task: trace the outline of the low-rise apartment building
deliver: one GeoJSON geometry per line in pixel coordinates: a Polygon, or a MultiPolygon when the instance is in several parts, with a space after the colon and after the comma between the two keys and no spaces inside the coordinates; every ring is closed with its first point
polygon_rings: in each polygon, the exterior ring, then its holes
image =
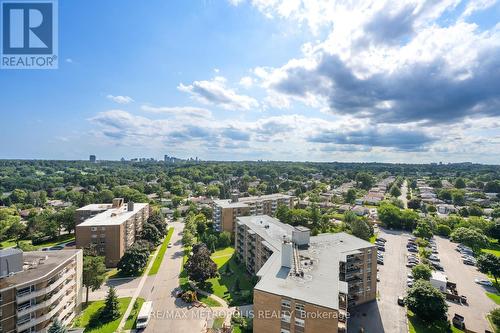
{"type": "Polygon", "coordinates": [[[56,318],[65,325],[69,325],[79,311],[82,303],[82,278],[83,250],[37,251],[24,253],[16,249],[0,250],[0,333],[12,333],[45,332],[56,318]]]}
{"type": "Polygon", "coordinates": [[[277,193],[275,194],[257,196],[243,197],[239,198],[234,196],[230,199],[214,200],[213,205],[213,219],[216,230],[221,231],[227,231],[234,234],[235,221],[238,216],[265,215],[274,216],[275,212],[279,205],[285,205],[293,209],[293,196],[277,193]]]}
{"type": "Polygon", "coordinates": [[[105,257],[105,262],[107,267],[116,267],[119,261],[127,249],[135,242],[150,214],[148,203],[136,203],[130,202],[126,204],[115,199],[113,204],[109,209],[105,210],[82,222],[76,226],[76,248],[82,248],[93,247],[101,255],[105,257]]]}
{"type": "Polygon", "coordinates": [[[238,260],[244,264],[250,274],[255,275],[260,279],[254,289],[254,332],[262,333],[317,332],[347,332],[347,312],[349,307],[376,300],[376,283],[377,265],[376,248],[370,243],[345,233],[310,235],[310,229],[303,227],[293,227],[268,216],[237,217],[235,232],[235,247],[238,260]]]}

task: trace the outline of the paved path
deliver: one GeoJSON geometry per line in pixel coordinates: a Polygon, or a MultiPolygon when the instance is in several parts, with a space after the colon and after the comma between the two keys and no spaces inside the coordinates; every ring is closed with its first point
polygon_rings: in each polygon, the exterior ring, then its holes
{"type": "Polygon", "coordinates": [[[148,276],[149,271],[150,271],[157,256],[161,247],[162,246],[158,246],[154,253],[145,270],[133,295],[132,294],[132,299],[119,324],[117,331],[120,332],[123,328],[126,322],[126,321],[130,314],[133,309],[134,304],[136,300],[139,296],[145,283],[148,276]]]}
{"type": "Polygon", "coordinates": [[[407,271],[405,259],[407,236],[399,232],[387,230],[380,228],[379,236],[387,239],[384,255],[384,261],[385,265],[378,265],[379,270],[380,282],[377,283],[377,301],[368,303],[348,310],[350,317],[348,321],[348,333],[359,333],[361,327],[364,327],[366,333],[407,333],[407,325],[406,312],[405,308],[398,305],[397,300],[398,296],[404,296],[407,271]]]}
{"type": "Polygon", "coordinates": [[[153,314],[149,324],[145,331],[153,333],[159,332],[182,333],[201,332],[206,326],[207,319],[212,318],[213,310],[205,308],[194,308],[175,297],[175,291],[179,285],[179,277],[184,253],[181,240],[184,224],[179,222],[174,222],[169,225],[175,229],[171,239],[172,247],[167,249],[165,256],[158,272],[155,276],[150,277],[147,282],[142,294],[148,300],[153,301],[153,314]]]}
{"type": "MultiPolygon", "coordinates": [[[[459,294],[467,296],[468,301],[468,305],[462,305],[451,302],[447,302],[449,306],[448,315],[450,319],[457,313],[465,317],[465,321],[466,327],[476,332],[483,332],[486,330],[494,331],[489,327],[489,323],[485,317],[497,305],[485,295],[486,288],[473,282],[475,278],[487,279],[486,275],[478,271],[476,267],[463,264],[460,253],[455,250],[457,244],[451,242],[447,239],[436,236],[436,243],[441,263],[445,269],[444,273],[448,278],[448,280],[457,284],[457,290],[459,294]]],[[[495,292],[493,287],[489,292],[495,292]]]]}
{"type": "Polygon", "coordinates": [[[408,189],[408,184],[406,178],[403,182],[400,191],[401,189],[401,194],[398,199],[402,201],[405,209],[408,208],[408,201],[407,197],[408,189]]]}

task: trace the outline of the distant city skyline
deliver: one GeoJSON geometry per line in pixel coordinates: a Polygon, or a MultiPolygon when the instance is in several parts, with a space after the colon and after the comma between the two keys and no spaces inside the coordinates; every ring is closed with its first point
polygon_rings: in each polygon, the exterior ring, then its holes
{"type": "Polygon", "coordinates": [[[246,0],[171,2],[155,0],[139,7],[136,2],[59,2],[59,70],[0,70],[0,140],[0,159],[42,159],[87,160],[94,154],[98,161],[153,157],[161,161],[165,155],[206,160],[249,160],[434,163],[466,162],[500,165],[500,2],[495,0],[397,1],[358,1],[355,6],[345,1],[306,0],[246,0]]]}

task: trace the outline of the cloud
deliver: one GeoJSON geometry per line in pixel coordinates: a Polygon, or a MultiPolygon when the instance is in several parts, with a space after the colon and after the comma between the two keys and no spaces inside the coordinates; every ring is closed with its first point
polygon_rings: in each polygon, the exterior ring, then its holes
{"type": "Polygon", "coordinates": [[[178,107],[156,107],[145,105],[141,106],[141,110],[145,112],[161,114],[168,114],[180,117],[192,117],[207,118],[211,118],[213,114],[209,110],[202,108],[192,107],[188,106],[178,107]]]}
{"type": "Polygon", "coordinates": [[[437,140],[424,132],[416,130],[406,130],[398,128],[392,128],[371,128],[355,130],[342,131],[344,130],[322,132],[309,138],[309,142],[325,143],[330,144],[345,145],[349,147],[355,146],[374,147],[381,147],[392,148],[404,151],[419,151],[437,140]]]}
{"type": "Polygon", "coordinates": [[[252,87],[253,83],[253,78],[249,76],[246,76],[241,78],[239,84],[244,87],[248,89],[248,88],[252,87]]]}
{"type": "Polygon", "coordinates": [[[234,90],[226,86],[226,79],[219,76],[212,80],[196,81],[189,85],[180,84],[177,88],[181,91],[189,93],[195,100],[207,104],[219,106],[228,110],[249,110],[258,107],[259,103],[254,98],[244,95],[239,94],[234,90]]]}
{"type": "Polygon", "coordinates": [[[106,96],[108,99],[116,103],[121,104],[128,104],[134,102],[134,101],[131,97],[127,96],[120,96],[122,95],[115,96],[110,94],[106,96]]]}
{"type": "Polygon", "coordinates": [[[363,1],[351,9],[344,7],[334,17],[338,20],[325,41],[306,47],[302,58],[292,59],[279,68],[257,67],[254,72],[260,78],[260,86],[267,90],[266,105],[279,108],[280,103],[271,103],[279,97],[289,108],[291,102],[296,101],[321,109],[327,106],[330,112],[337,115],[347,115],[369,120],[373,123],[407,123],[418,122],[428,125],[447,123],[456,123],[467,118],[496,117],[500,115],[500,81],[500,24],[489,30],[481,30],[478,25],[457,19],[447,26],[440,26],[437,21],[446,10],[456,9],[456,1],[432,2],[401,2],[381,1],[366,7],[368,11],[359,17],[359,12],[368,2],[363,1]]]}
{"type": "Polygon", "coordinates": [[[464,19],[472,15],[474,12],[483,10],[487,9],[491,7],[497,3],[497,0],[472,0],[467,3],[466,7],[461,16],[461,19],[464,19]]]}

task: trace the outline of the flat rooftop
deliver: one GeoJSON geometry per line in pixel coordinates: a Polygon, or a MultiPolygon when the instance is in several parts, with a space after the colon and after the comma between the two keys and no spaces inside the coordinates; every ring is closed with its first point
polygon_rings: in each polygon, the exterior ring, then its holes
{"type": "Polygon", "coordinates": [[[148,205],[147,203],[134,203],[134,208],[132,211],[128,211],[127,203],[118,208],[111,208],[88,219],[78,225],[77,224],[77,228],[84,226],[98,226],[115,225],[119,225],[123,223],[136,214],[142,209],[148,205]]]}
{"type": "Polygon", "coordinates": [[[288,199],[292,198],[292,196],[280,193],[273,194],[257,196],[242,197],[238,198],[238,201],[234,202],[230,199],[213,200],[215,204],[224,208],[229,208],[248,207],[248,204],[261,201],[273,200],[282,199],[288,199]]]}
{"type": "Polygon", "coordinates": [[[281,244],[283,240],[283,236],[290,238],[295,227],[281,222],[277,219],[271,217],[267,215],[259,215],[255,216],[246,216],[237,218],[237,223],[246,225],[254,232],[264,239],[267,243],[271,245],[274,250],[281,251],[281,244]]]}
{"type": "Polygon", "coordinates": [[[295,276],[293,268],[282,267],[281,250],[283,236],[291,240],[292,231],[302,229],[285,224],[274,218],[263,215],[259,216],[239,217],[237,221],[246,225],[263,238],[265,242],[270,243],[274,249],[274,253],[257,273],[260,279],[254,289],[299,300],[328,308],[339,309],[339,293],[347,293],[348,283],[339,280],[339,265],[341,261],[345,262],[348,255],[360,253],[360,249],[373,248],[373,244],[346,233],[324,234],[310,237],[309,247],[300,247],[298,251],[300,262],[300,270],[305,274],[301,276],[295,276]]]}
{"type": "Polygon", "coordinates": [[[77,211],[93,211],[106,210],[111,208],[112,206],[112,204],[90,204],[83,207],[77,209],[77,211]]]}
{"type": "Polygon", "coordinates": [[[41,278],[49,274],[60,266],[64,264],[76,254],[83,250],[69,249],[68,250],[50,251],[41,251],[23,252],[23,271],[8,277],[0,279],[0,290],[12,287],[18,285],[22,285],[41,278]]]}

